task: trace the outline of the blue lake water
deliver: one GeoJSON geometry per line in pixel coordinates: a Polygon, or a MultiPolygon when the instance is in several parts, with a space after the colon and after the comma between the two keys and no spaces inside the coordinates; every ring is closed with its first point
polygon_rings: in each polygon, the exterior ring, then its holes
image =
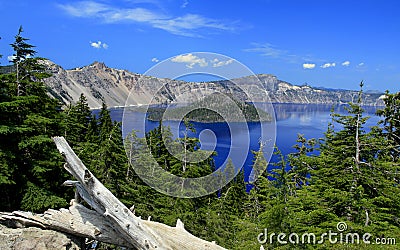
{"type": "MultiPolygon", "coordinates": [[[[201,149],[214,150],[218,153],[214,158],[217,167],[227,162],[227,157],[231,158],[234,164],[243,166],[245,171],[245,179],[247,180],[250,173],[254,155],[250,152],[259,150],[259,142],[261,127],[260,123],[248,123],[246,127],[241,123],[230,123],[229,126],[225,123],[193,123],[197,133],[191,134],[201,139],[201,149]],[[232,140],[236,140],[237,144],[233,144],[232,140]],[[236,145],[234,149],[231,145],[236,145]],[[244,143],[248,141],[251,143],[244,143]]],[[[276,123],[276,139],[275,143],[284,155],[295,152],[293,147],[296,143],[297,135],[302,133],[307,139],[314,138],[322,138],[328,127],[328,123],[331,122],[330,112],[332,105],[304,104],[274,104],[276,123]]],[[[145,128],[146,132],[151,130],[158,126],[158,122],[146,121],[144,113],[129,111],[125,111],[121,108],[111,109],[111,115],[113,120],[124,121],[123,128],[123,136],[125,137],[130,131],[145,128]]],[[[366,124],[365,129],[368,130],[368,127],[376,125],[379,119],[375,114],[377,107],[365,107],[365,115],[370,117],[366,124]]],[[[175,138],[183,136],[184,125],[178,122],[168,121],[164,125],[176,128],[171,130],[175,138]]],[[[335,112],[342,114],[347,114],[343,106],[335,106],[335,112]]],[[[271,163],[277,160],[276,156],[272,156],[271,163]]]]}

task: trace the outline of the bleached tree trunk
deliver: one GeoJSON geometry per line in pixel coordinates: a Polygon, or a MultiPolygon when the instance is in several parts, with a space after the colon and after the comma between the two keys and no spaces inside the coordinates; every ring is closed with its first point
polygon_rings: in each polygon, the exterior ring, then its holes
{"type": "Polygon", "coordinates": [[[15,227],[35,227],[63,232],[80,237],[93,239],[103,242],[114,244],[132,249],[146,250],[153,249],[161,250],[165,249],[190,250],[188,249],[221,250],[225,249],[212,242],[209,242],[196,237],[185,230],[183,223],[178,219],[175,227],[168,226],[164,224],[147,220],[143,220],[137,216],[114,196],[84,165],[71,148],[63,137],[54,137],[53,139],[58,149],[66,160],[65,169],[75,177],[78,181],[67,181],[63,184],[70,186],[72,185],[76,187],[77,197],[83,198],[92,209],[87,208],[77,202],[77,199],[72,200],[69,209],[63,209],[57,210],[49,209],[43,214],[33,214],[29,212],[16,211],[11,213],[4,213],[0,212],[0,223],[15,227]]]}
{"type": "MultiPolygon", "coordinates": [[[[176,227],[171,227],[160,223],[142,220],[141,218],[137,217],[104,186],[84,165],[76,155],[63,137],[54,137],[53,139],[59,151],[65,158],[67,162],[65,166],[66,170],[74,176],[78,182],[77,189],[80,195],[113,229],[122,239],[137,249],[224,249],[214,243],[207,242],[192,235],[184,229],[183,223],[178,219],[176,227]]],[[[98,235],[103,233],[99,227],[98,235]]]]}

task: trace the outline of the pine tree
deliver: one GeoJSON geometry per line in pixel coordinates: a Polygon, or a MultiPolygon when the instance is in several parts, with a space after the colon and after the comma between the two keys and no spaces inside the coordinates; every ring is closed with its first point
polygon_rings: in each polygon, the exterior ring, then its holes
{"type": "Polygon", "coordinates": [[[112,128],[108,135],[106,139],[100,142],[99,153],[99,161],[97,166],[96,166],[100,173],[99,176],[103,183],[118,197],[122,197],[123,193],[123,187],[126,182],[126,174],[128,166],[127,164],[126,155],[123,145],[121,126],[121,122],[115,122],[112,124],[112,128]]]}
{"type": "Polygon", "coordinates": [[[398,162],[400,159],[400,92],[394,94],[390,94],[387,90],[384,100],[385,104],[385,108],[377,111],[377,115],[378,115],[384,118],[380,122],[383,126],[382,136],[387,139],[389,144],[387,148],[390,152],[391,157],[393,162],[398,162]]]}
{"type": "MultiPolygon", "coordinates": [[[[96,119],[93,120],[92,114],[88,104],[87,99],[83,93],[82,93],[79,98],[75,105],[70,104],[65,111],[65,117],[64,121],[65,125],[65,130],[64,135],[72,147],[82,142],[87,142],[88,131],[90,127],[89,125],[94,126],[94,124],[90,121],[97,122],[96,119]]],[[[97,133],[97,131],[89,131],[92,133],[97,133]]],[[[97,129],[96,127],[92,129],[97,129]]]]}
{"type": "Polygon", "coordinates": [[[21,26],[12,46],[15,51],[13,61],[16,71],[8,74],[0,75],[1,90],[0,111],[0,164],[2,168],[0,172],[0,200],[0,210],[8,210],[23,209],[35,211],[40,211],[46,208],[66,205],[65,192],[61,187],[64,175],[61,168],[61,159],[50,136],[58,135],[61,130],[61,117],[59,111],[59,103],[48,96],[46,87],[42,79],[49,76],[45,71],[40,58],[34,58],[35,52],[32,45],[27,43],[28,39],[21,36],[23,31],[21,26]],[[42,200],[43,196],[48,198],[42,200]]]}
{"type": "Polygon", "coordinates": [[[100,140],[103,141],[107,139],[108,139],[109,136],[113,129],[113,123],[110,114],[110,110],[109,112],[107,105],[103,101],[102,106],[102,107],[99,114],[98,123],[99,130],[100,136],[100,140]]]}
{"type": "Polygon", "coordinates": [[[124,147],[120,122],[113,122],[106,104],[103,103],[98,118],[90,112],[86,97],[82,94],[79,100],[75,105],[71,105],[66,112],[68,126],[67,135],[77,154],[86,165],[103,184],[115,195],[119,198],[123,195],[123,189],[126,179],[126,173],[128,168],[128,164],[124,147]]]}
{"type": "MultiPolygon", "coordinates": [[[[338,221],[346,221],[352,230],[361,233],[374,233],[383,235],[398,234],[399,221],[395,218],[399,215],[400,201],[396,198],[400,195],[397,176],[400,167],[389,160],[387,156],[387,143],[377,127],[371,128],[370,132],[366,132],[363,127],[368,117],[364,117],[361,105],[362,90],[361,89],[357,103],[350,103],[347,109],[348,115],[332,114],[333,122],[329,127],[321,146],[320,155],[314,159],[316,163],[311,175],[310,185],[300,192],[302,199],[311,193],[318,205],[306,210],[311,216],[304,217],[304,221],[309,221],[310,225],[333,228],[338,221]],[[339,129],[334,129],[334,124],[339,124],[339,129]]],[[[306,203],[298,200],[297,205],[306,203]]]]}
{"type": "Polygon", "coordinates": [[[369,149],[366,153],[363,149],[367,146],[367,136],[363,128],[363,126],[368,118],[362,116],[363,110],[361,107],[361,96],[362,92],[360,91],[358,103],[350,103],[347,109],[349,115],[332,114],[334,122],[343,126],[343,129],[332,133],[327,139],[321,150],[322,167],[315,172],[315,179],[318,179],[317,183],[326,186],[329,182],[329,188],[325,189],[325,193],[329,195],[328,201],[331,200],[330,206],[339,217],[344,217],[352,221],[358,221],[357,216],[363,214],[358,208],[354,207],[354,202],[362,200],[364,195],[364,190],[358,188],[368,188],[368,186],[362,187],[362,174],[367,174],[362,170],[363,166],[368,167],[371,163],[364,160],[371,160],[369,149]],[[340,199],[335,198],[340,194],[340,199]]]}
{"type": "Polygon", "coordinates": [[[214,221],[209,218],[205,218],[204,213],[210,213],[211,218],[221,217],[217,215],[218,210],[214,209],[211,201],[216,198],[216,194],[212,194],[204,197],[189,199],[172,197],[160,193],[143,182],[148,178],[160,178],[160,183],[164,183],[163,176],[153,169],[155,169],[155,163],[170,172],[180,176],[198,177],[211,173],[214,166],[212,158],[210,158],[198,163],[188,163],[184,172],[183,164],[180,160],[182,155],[175,157],[168,151],[167,145],[172,147],[181,146],[187,143],[186,148],[187,152],[199,151],[196,143],[188,143],[197,140],[188,136],[175,140],[172,139],[172,134],[167,126],[166,128],[160,123],[158,127],[146,134],[146,138],[138,138],[134,130],[125,140],[125,146],[132,169],[127,169],[127,174],[129,182],[124,200],[129,204],[135,204],[135,213],[144,217],[150,216],[154,220],[174,226],[178,218],[185,223],[185,228],[196,235],[212,240],[221,239],[214,233],[222,231],[217,229],[214,231],[213,227],[224,227],[226,223],[220,220],[214,221]],[[135,173],[140,170],[140,179],[135,173]]]}
{"type": "Polygon", "coordinates": [[[99,136],[100,133],[97,118],[95,114],[92,114],[88,125],[87,132],[85,139],[86,141],[91,143],[98,144],[100,139],[99,136]]]}
{"type": "Polygon", "coordinates": [[[235,223],[239,220],[245,217],[244,203],[246,198],[246,184],[244,181],[244,174],[242,169],[236,169],[231,160],[229,158],[228,161],[222,172],[224,177],[231,181],[220,190],[217,198],[212,201],[211,207],[214,212],[210,214],[219,219],[212,223],[216,229],[209,228],[211,231],[215,229],[215,233],[221,236],[220,244],[226,247],[231,248],[238,244],[240,240],[237,236],[238,228],[235,223]],[[235,176],[232,180],[232,176],[235,176]]]}
{"type": "Polygon", "coordinates": [[[30,77],[29,71],[33,70],[37,66],[33,61],[31,64],[31,60],[26,60],[27,58],[32,57],[36,54],[36,51],[32,48],[36,47],[27,43],[28,39],[21,36],[23,29],[21,25],[18,32],[18,33],[15,37],[15,42],[11,45],[14,51],[13,57],[11,61],[16,67],[16,77],[17,91],[16,95],[19,96],[23,95],[26,85],[25,87],[23,83],[24,79],[30,77]]]}
{"type": "MultiPolygon", "coordinates": [[[[287,171],[288,165],[287,159],[278,148],[275,148],[274,154],[278,156],[279,160],[271,164],[272,168],[262,177],[257,181],[255,186],[257,193],[258,199],[263,208],[263,211],[259,213],[258,219],[261,228],[267,228],[272,231],[277,232],[286,232],[290,230],[287,222],[289,214],[289,199],[293,194],[293,187],[290,181],[289,175],[287,171]],[[260,191],[260,186],[263,189],[260,191]]],[[[256,153],[256,157],[260,157],[260,155],[256,153]]]]}

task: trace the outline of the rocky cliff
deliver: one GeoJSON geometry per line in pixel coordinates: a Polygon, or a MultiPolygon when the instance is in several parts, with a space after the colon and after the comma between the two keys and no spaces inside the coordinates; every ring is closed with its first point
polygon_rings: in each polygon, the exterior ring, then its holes
{"type": "MultiPolygon", "coordinates": [[[[171,102],[186,102],[193,99],[199,93],[210,93],[214,91],[226,93],[232,93],[245,101],[247,97],[241,89],[245,89],[251,92],[252,101],[264,101],[267,94],[273,103],[298,103],[339,104],[356,101],[358,91],[342,90],[331,90],[306,86],[297,86],[280,80],[275,76],[267,74],[262,74],[255,76],[249,76],[236,79],[220,81],[195,83],[154,77],[128,72],[130,71],[110,68],[103,63],[96,62],[84,67],[66,70],[50,61],[43,62],[52,76],[46,80],[46,84],[50,87],[52,95],[62,100],[65,104],[77,101],[81,93],[86,95],[90,108],[99,108],[104,100],[109,107],[124,106],[129,95],[128,105],[138,105],[151,102],[152,103],[171,102]],[[257,86],[255,81],[260,81],[263,87],[257,86]]],[[[363,101],[364,105],[382,105],[382,93],[365,93],[363,101]]]]}

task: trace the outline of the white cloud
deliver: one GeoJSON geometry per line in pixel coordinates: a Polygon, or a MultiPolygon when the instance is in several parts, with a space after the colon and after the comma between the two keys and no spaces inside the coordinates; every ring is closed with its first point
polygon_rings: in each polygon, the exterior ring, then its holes
{"type": "Polygon", "coordinates": [[[249,52],[255,52],[260,54],[260,55],[268,57],[285,61],[289,63],[292,63],[299,64],[305,61],[314,61],[319,62],[324,60],[308,55],[303,56],[295,54],[290,51],[282,49],[280,49],[273,45],[269,43],[252,43],[250,44],[254,47],[252,48],[244,49],[244,51],[249,52]]]}
{"type": "Polygon", "coordinates": [[[93,48],[97,48],[97,49],[101,48],[101,43],[99,40],[96,44],[96,42],[91,42],[90,44],[93,48]]]}
{"type": "Polygon", "coordinates": [[[319,67],[323,68],[327,68],[334,67],[336,66],[336,63],[326,63],[321,66],[319,67]]]}
{"type": "Polygon", "coordinates": [[[365,72],[368,68],[368,66],[363,62],[359,63],[358,63],[356,67],[356,70],[360,72],[365,72]]]}
{"type": "Polygon", "coordinates": [[[15,55],[11,55],[7,57],[8,61],[10,61],[10,62],[14,60],[16,57],[15,55]]]}
{"type": "Polygon", "coordinates": [[[252,44],[254,47],[255,48],[245,49],[246,52],[258,52],[262,54],[260,55],[276,58],[287,55],[288,51],[275,48],[272,44],[268,43],[261,44],[259,43],[252,43],[252,44]]]}
{"type": "Polygon", "coordinates": [[[136,8],[132,9],[117,9],[106,12],[97,16],[98,17],[102,18],[106,22],[114,23],[124,21],[130,21],[142,23],[151,22],[159,18],[166,18],[166,16],[153,12],[153,11],[142,8],[136,8]]]}
{"type": "Polygon", "coordinates": [[[62,5],[63,4],[58,5],[63,9],[69,14],[76,17],[92,17],[96,16],[100,13],[102,13],[108,10],[108,6],[104,4],[98,3],[91,1],[81,1],[83,2],[78,2],[74,4],[68,4],[62,5]]]}
{"type": "Polygon", "coordinates": [[[158,12],[154,10],[143,8],[122,8],[106,4],[98,3],[94,1],[83,1],[72,4],[61,4],[58,6],[71,16],[78,17],[94,18],[99,19],[105,23],[130,22],[147,24],[154,28],[162,29],[173,34],[185,36],[199,36],[199,30],[204,29],[210,29],[222,31],[234,31],[236,29],[231,22],[229,23],[214,19],[209,18],[194,14],[187,14],[182,16],[172,17],[158,12]]]}
{"type": "Polygon", "coordinates": [[[100,41],[96,42],[90,42],[90,45],[94,48],[99,49],[104,48],[102,49],[107,49],[109,47],[108,44],[104,43],[100,41]]]}
{"type": "Polygon", "coordinates": [[[159,8],[163,8],[161,7],[163,6],[161,2],[163,1],[155,0],[125,0],[125,1],[135,4],[151,4],[159,8]]]}
{"type": "MultiPolygon", "coordinates": [[[[7,57],[8,61],[10,62],[16,59],[16,56],[14,55],[10,55],[8,56],[7,57]]],[[[32,58],[32,55],[31,54],[27,54],[25,58],[20,58],[20,61],[22,61],[29,58],[32,58]]]]}
{"type": "Polygon", "coordinates": [[[304,63],[303,66],[304,69],[314,69],[316,66],[316,64],[310,63],[304,63]]]}
{"type": "Polygon", "coordinates": [[[189,3],[189,1],[188,0],[184,0],[181,6],[181,8],[186,8],[189,3]]]}
{"type": "Polygon", "coordinates": [[[342,64],[342,66],[349,66],[350,65],[350,61],[344,61],[342,64]]]}
{"type": "Polygon", "coordinates": [[[220,60],[216,58],[210,61],[211,62],[213,67],[220,67],[228,65],[232,63],[233,63],[233,59],[231,59],[224,61],[220,61],[220,60]]]}
{"type": "Polygon", "coordinates": [[[206,58],[200,58],[190,53],[189,54],[183,55],[179,55],[171,59],[172,62],[182,63],[186,63],[186,65],[188,68],[192,68],[197,64],[201,67],[205,67],[209,65],[205,59],[206,58]]]}
{"type": "Polygon", "coordinates": [[[192,31],[206,28],[218,30],[233,31],[236,29],[217,20],[206,18],[202,16],[194,14],[185,14],[187,15],[166,20],[152,20],[151,23],[153,27],[162,29],[167,31],[173,34],[185,36],[190,36],[195,37],[201,36],[192,32],[192,31]]]}
{"type": "Polygon", "coordinates": [[[153,62],[157,62],[155,63],[159,62],[159,59],[155,57],[150,60],[153,62]]]}

